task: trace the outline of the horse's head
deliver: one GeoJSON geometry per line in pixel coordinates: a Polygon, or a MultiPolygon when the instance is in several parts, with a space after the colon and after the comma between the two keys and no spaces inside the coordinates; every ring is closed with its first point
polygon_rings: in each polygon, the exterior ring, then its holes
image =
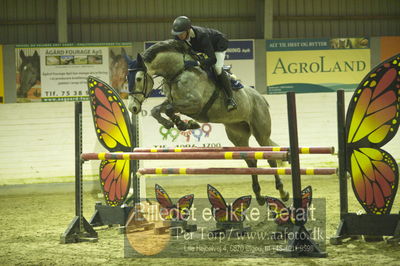
{"type": "Polygon", "coordinates": [[[136,60],[131,59],[127,56],[125,56],[128,64],[128,73],[127,77],[129,93],[128,104],[128,108],[132,113],[136,114],[140,112],[143,101],[148,98],[154,86],[154,82],[151,76],[147,72],[147,70],[143,60],[139,53],[136,60]]]}
{"type": "Polygon", "coordinates": [[[121,54],[115,54],[111,49],[110,52],[110,74],[111,86],[119,92],[123,89],[123,86],[125,82],[126,77],[128,73],[128,69],[127,62],[125,59],[127,55],[125,49],[121,47],[121,54]]]}
{"type": "Polygon", "coordinates": [[[37,81],[40,81],[40,58],[36,50],[32,56],[26,56],[22,49],[19,54],[22,61],[19,67],[20,81],[20,86],[18,90],[18,97],[26,97],[29,90],[35,85],[37,81]]]}

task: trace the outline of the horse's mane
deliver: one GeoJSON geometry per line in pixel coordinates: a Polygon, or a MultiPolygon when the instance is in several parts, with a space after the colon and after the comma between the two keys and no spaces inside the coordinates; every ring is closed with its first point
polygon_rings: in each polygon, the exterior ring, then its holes
{"type": "Polygon", "coordinates": [[[184,53],[188,53],[188,46],[182,41],[174,40],[170,39],[172,40],[167,40],[158,42],[153,45],[144,51],[143,55],[142,56],[144,60],[144,61],[149,62],[151,63],[159,52],[173,52],[184,53]]]}

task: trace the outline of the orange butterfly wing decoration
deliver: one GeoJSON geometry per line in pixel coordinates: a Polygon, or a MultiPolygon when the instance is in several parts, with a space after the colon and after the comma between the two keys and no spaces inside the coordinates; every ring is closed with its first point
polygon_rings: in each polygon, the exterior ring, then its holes
{"type": "Polygon", "coordinates": [[[381,63],[370,72],[359,85],[350,102],[346,118],[347,146],[346,154],[347,170],[351,173],[353,190],[358,200],[367,213],[378,214],[389,214],[397,191],[399,172],[395,159],[387,152],[380,148],[390,141],[395,135],[399,127],[400,99],[400,54],[381,63]]]}
{"type": "Polygon", "coordinates": [[[171,199],[167,193],[160,185],[156,184],[155,187],[156,198],[160,206],[160,214],[163,219],[166,220],[180,221],[189,219],[190,213],[190,209],[192,206],[194,198],[193,194],[183,196],[178,200],[176,204],[173,204],[171,199]]]}
{"type": "MultiPolygon", "coordinates": [[[[101,144],[110,152],[128,152],[132,151],[131,137],[129,117],[128,111],[117,93],[114,89],[104,82],[99,79],[90,76],[88,79],[88,84],[90,101],[94,124],[97,136],[101,144]]],[[[121,206],[129,192],[131,172],[131,161],[127,160],[102,160],[100,164],[100,181],[107,205],[114,206],[121,206]]]]}
{"type": "Polygon", "coordinates": [[[214,217],[217,222],[240,222],[244,221],[246,217],[245,214],[246,211],[249,207],[251,203],[251,195],[240,197],[234,201],[231,205],[227,205],[221,193],[214,187],[208,184],[207,191],[208,197],[212,207],[212,213],[214,217]]]}
{"type": "MultiPolygon", "coordinates": [[[[268,208],[272,213],[275,223],[279,225],[284,225],[290,222],[293,224],[296,222],[293,211],[293,206],[288,207],[279,199],[273,197],[265,196],[268,208]]],[[[301,203],[301,207],[303,212],[303,216],[299,217],[304,224],[307,220],[308,216],[308,209],[312,202],[312,186],[308,186],[301,191],[302,200],[301,203]]]]}

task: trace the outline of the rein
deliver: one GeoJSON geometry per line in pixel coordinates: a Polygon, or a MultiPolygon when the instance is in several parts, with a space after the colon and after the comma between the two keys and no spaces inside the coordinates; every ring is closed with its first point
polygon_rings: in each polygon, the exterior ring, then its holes
{"type": "MultiPolygon", "coordinates": [[[[176,73],[173,77],[167,80],[167,81],[169,84],[175,81],[178,76],[182,74],[185,70],[185,68],[182,69],[176,73]]],[[[183,65],[185,61],[185,58],[186,54],[183,54],[183,65]]]]}

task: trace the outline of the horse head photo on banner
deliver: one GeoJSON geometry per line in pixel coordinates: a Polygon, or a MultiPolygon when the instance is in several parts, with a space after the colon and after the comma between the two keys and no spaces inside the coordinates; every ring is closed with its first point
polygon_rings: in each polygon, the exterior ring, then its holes
{"type": "Polygon", "coordinates": [[[37,51],[35,50],[32,55],[28,55],[25,53],[29,53],[31,49],[21,49],[19,52],[19,57],[17,60],[17,98],[41,98],[41,92],[40,83],[41,79],[40,62],[40,57],[37,51]]]}
{"type": "Polygon", "coordinates": [[[109,53],[110,62],[109,64],[110,76],[110,82],[112,87],[119,93],[122,98],[127,98],[127,92],[125,88],[125,84],[126,78],[128,71],[127,61],[124,59],[128,56],[127,55],[125,48],[121,47],[119,53],[114,51],[111,47],[109,53]]]}

